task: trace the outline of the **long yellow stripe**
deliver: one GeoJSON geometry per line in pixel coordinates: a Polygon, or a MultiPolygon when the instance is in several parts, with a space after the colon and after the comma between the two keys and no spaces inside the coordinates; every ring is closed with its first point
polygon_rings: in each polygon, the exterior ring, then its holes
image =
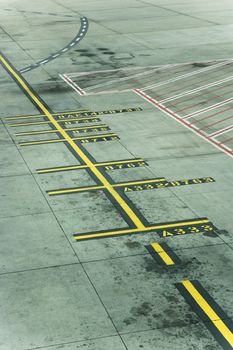
{"type": "MultiPolygon", "coordinates": [[[[53,133],[59,132],[60,131],[56,130],[51,129],[51,130],[33,131],[24,132],[16,133],[15,132],[14,136],[21,136],[42,134],[53,133]]],[[[87,130],[95,128],[104,128],[109,127],[105,124],[101,124],[99,125],[83,127],[79,127],[67,128],[64,130],[69,131],[87,130]]]]}
{"type": "MultiPolygon", "coordinates": [[[[56,139],[48,140],[25,142],[19,143],[20,146],[24,146],[37,145],[53,143],[62,142],[67,142],[69,141],[65,138],[63,139],[56,139]]],[[[114,134],[100,134],[102,135],[87,136],[83,137],[83,136],[72,138],[69,139],[74,140],[83,140],[95,138],[98,139],[103,137],[107,137],[112,136],[110,137],[115,137],[118,135],[114,134]]],[[[57,130],[57,132],[61,133],[60,130],[57,130]]]]}
{"type": "Polygon", "coordinates": [[[162,247],[159,243],[152,243],[151,245],[152,247],[158,254],[166,264],[167,265],[173,265],[175,264],[173,260],[171,258],[162,247]]]}
{"type": "MultiPolygon", "coordinates": [[[[38,118],[45,117],[45,115],[41,115],[43,114],[39,115],[28,115],[24,116],[20,115],[20,116],[7,117],[4,119],[9,120],[23,119],[38,118]]],[[[79,110],[81,111],[73,112],[65,112],[57,113],[53,113],[53,115],[60,115],[73,113],[78,114],[82,114],[84,112],[89,112],[89,110],[79,110]]]]}
{"type": "MultiPolygon", "coordinates": [[[[75,166],[70,166],[53,168],[49,168],[45,169],[37,170],[37,173],[46,173],[60,171],[80,169],[87,168],[87,165],[79,165],[75,166]]],[[[98,167],[107,165],[122,164],[129,163],[144,162],[144,160],[142,159],[137,159],[133,160],[117,161],[110,162],[96,163],[95,165],[98,167]]]]}
{"type": "MultiPolygon", "coordinates": [[[[13,127],[27,126],[36,125],[50,124],[53,122],[49,121],[42,121],[40,122],[30,122],[22,123],[8,124],[8,126],[13,127]]],[[[80,118],[64,119],[57,120],[53,119],[58,123],[68,122],[75,121],[88,120],[90,122],[94,121],[92,120],[98,118],[92,117],[83,118],[84,117],[80,118]]]]}
{"type": "Polygon", "coordinates": [[[79,235],[80,236],[75,236],[73,237],[77,240],[81,240],[91,238],[107,237],[127,234],[130,233],[136,233],[141,231],[143,232],[161,229],[173,228],[176,227],[192,225],[197,224],[202,224],[207,223],[210,221],[207,219],[205,220],[189,221],[177,223],[168,224],[156,225],[149,227],[144,227],[144,229],[143,230],[139,229],[129,229],[112,231],[106,232],[102,232],[79,235]]]}
{"type": "Polygon", "coordinates": [[[215,326],[232,347],[233,345],[233,334],[229,328],[226,325],[220,318],[218,315],[198,291],[192,283],[188,280],[181,282],[186,289],[191,295],[195,300],[204,312],[214,324],[215,326]]]}
{"type": "Polygon", "coordinates": [[[119,187],[133,185],[138,185],[146,183],[150,184],[151,183],[163,182],[167,180],[164,178],[157,178],[159,179],[147,180],[143,180],[131,182],[122,183],[118,184],[114,184],[113,187],[119,187]]]}
{"type": "Polygon", "coordinates": [[[80,188],[68,189],[61,190],[49,191],[47,192],[49,196],[60,194],[66,194],[73,193],[84,192],[89,190],[93,190],[104,189],[104,186],[91,186],[89,187],[80,188]]]}
{"type": "MultiPolygon", "coordinates": [[[[90,186],[88,187],[81,187],[66,189],[57,190],[53,191],[48,191],[47,193],[50,195],[65,194],[72,193],[85,192],[83,191],[93,190],[104,189],[104,186],[90,186]]],[[[113,184],[112,187],[116,187],[116,188],[124,186],[128,186],[133,185],[138,183],[142,183],[142,182],[143,181],[141,181],[136,182],[130,182],[122,184],[113,184]]],[[[154,182],[158,182],[165,181],[164,177],[160,179],[156,179],[152,181],[154,182]]],[[[145,179],[143,182],[146,183],[148,182],[145,179]]]]}
{"type": "Polygon", "coordinates": [[[66,132],[53,117],[47,109],[32,92],[25,83],[20,77],[0,54],[0,60],[19,83],[37,105],[44,113],[55,127],[55,128],[59,130],[61,134],[67,141],[74,150],[79,156],[89,167],[95,175],[118,203],[121,207],[127,214],[138,229],[145,229],[145,226],[125,201],[121,197],[108,181],[102,174],[98,169],[85,154],[76,144],[70,137],[66,132]]]}
{"type": "Polygon", "coordinates": [[[50,168],[46,169],[36,170],[38,174],[43,173],[47,173],[59,171],[67,170],[84,169],[89,167],[86,165],[78,165],[76,166],[71,166],[56,168],[50,168]]]}

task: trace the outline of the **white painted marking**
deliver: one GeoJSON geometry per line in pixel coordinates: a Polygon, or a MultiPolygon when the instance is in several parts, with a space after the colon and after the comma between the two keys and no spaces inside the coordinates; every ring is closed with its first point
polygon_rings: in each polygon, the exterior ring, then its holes
{"type": "Polygon", "coordinates": [[[224,83],[233,80],[233,76],[230,76],[230,77],[217,81],[214,82],[206,85],[203,85],[198,88],[184,92],[180,94],[172,96],[166,99],[158,101],[161,103],[166,103],[189,95],[206,89],[212,87],[223,84],[224,83]]]}
{"type": "Polygon", "coordinates": [[[136,89],[131,90],[133,91],[142,98],[144,99],[155,106],[160,110],[177,121],[177,122],[181,124],[193,132],[198,135],[209,143],[213,145],[220,150],[229,156],[233,158],[233,150],[228,147],[204,135],[199,129],[195,130],[193,129],[193,125],[185,121],[183,121],[181,117],[177,114],[170,110],[165,106],[164,106],[150,96],[146,94],[140,90],[136,89]]]}
{"type": "Polygon", "coordinates": [[[233,98],[228,98],[230,99],[227,99],[223,101],[213,105],[200,110],[187,115],[184,117],[182,118],[184,119],[188,119],[192,117],[200,115],[208,111],[210,111],[214,109],[216,109],[229,103],[233,102],[233,98]]]}
{"type": "Polygon", "coordinates": [[[41,61],[37,64],[43,64],[48,62],[50,60],[47,59],[43,61],[41,61]]]}
{"type": "Polygon", "coordinates": [[[209,135],[208,136],[208,137],[215,138],[217,136],[219,136],[228,132],[229,130],[230,132],[233,128],[233,125],[226,127],[220,130],[209,135]]]}
{"type": "Polygon", "coordinates": [[[68,77],[65,75],[60,75],[62,74],[58,75],[70,86],[77,92],[78,92],[78,94],[82,96],[86,95],[85,91],[84,91],[76,84],[68,77]]]}
{"type": "Polygon", "coordinates": [[[187,73],[177,77],[169,79],[170,80],[165,81],[155,84],[144,87],[141,91],[145,91],[149,89],[155,88],[161,86],[162,86],[178,81],[186,78],[192,76],[196,75],[201,74],[204,72],[209,71],[214,69],[228,64],[233,62],[233,60],[229,60],[231,61],[225,61],[209,67],[203,68],[194,72],[187,73]]]}

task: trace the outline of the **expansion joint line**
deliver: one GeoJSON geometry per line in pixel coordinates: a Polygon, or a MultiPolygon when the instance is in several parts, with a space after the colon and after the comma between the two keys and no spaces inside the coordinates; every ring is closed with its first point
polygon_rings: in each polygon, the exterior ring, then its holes
{"type": "Polygon", "coordinates": [[[46,105],[44,104],[22,76],[18,73],[7,59],[0,53],[0,62],[3,66],[24,92],[27,95],[37,108],[39,108],[48,119],[53,126],[66,141],[72,149],[80,158],[89,169],[92,173],[98,179],[105,189],[118,204],[125,213],[126,215],[131,221],[137,230],[143,230],[146,228],[142,222],[132,209],[115,189],[107,179],[97,167],[91,160],[83,151],[72,139],[69,135],[56,120],[50,112],[46,105]]]}

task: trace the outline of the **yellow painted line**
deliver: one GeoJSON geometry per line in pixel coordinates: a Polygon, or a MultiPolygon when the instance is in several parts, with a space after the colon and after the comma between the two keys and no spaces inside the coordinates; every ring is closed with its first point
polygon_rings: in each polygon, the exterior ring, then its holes
{"type": "Polygon", "coordinates": [[[218,315],[204,298],[189,280],[186,280],[181,282],[183,285],[203,311],[209,318],[213,323],[218,330],[231,346],[233,346],[233,334],[229,328],[226,325],[220,318],[218,315]]]}
{"type": "Polygon", "coordinates": [[[91,238],[107,237],[120,235],[124,235],[130,233],[134,233],[150,231],[161,229],[173,228],[175,227],[192,225],[197,224],[202,224],[207,223],[210,221],[208,220],[199,220],[195,221],[189,221],[176,223],[168,224],[156,225],[149,227],[145,227],[144,225],[144,229],[138,229],[140,228],[134,229],[130,229],[120,230],[105,232],[100,232],[91,234],[76,236],[74,234],[74,239],[77,240],[81,240],[91,238]]]}
{"type": "Polygon", "coordinates": [[[23,147],[35,145],[48,144],[53,143],[64,142],[67,140],[63,139],[56,139],[52,140],[38,141],[27,142],[19,143],[18,145],[23,147]]]}
{"type": "MultiPolygon", "coordinates": [[[[40,170],[36,170],[38,174],[39,173],[46,173],[60,171],[72,170],[79,169],[84,169],[89,167],[86,165],[78,165],[76,166],[69,166],[53,168],[42,169],[40,170]]],[[[96,163],[94,164],[98,167],[111,165],[118,164],[133,163],[140,162],[144,162],[144,160],[142,159],[136,159],[134,160],[116,161],[110,162],[96,163]]]]}
{"type": "MultiPolygon", "coordinates": [[[[34,125],[39,125],[50,124],[54,124],[50,121],[44,121],[40,122],[29,122],[23,123],[7,124],[8,126],[13,127],[27,126],[34,125]]],[[[66,119],[56,120],[57,123],[68,122],[73,121],[77,121],[86,120],[91,122],[92,120],[98,118],[92,117],[84,117],[82,118],[78,118],[66,119]]]]}
{"type": "Polygon", "coordinates": [[[115,187],[129,186],[132,185],[138,185],[146,183],[147,184],[161,182],[163,182],[167,180],[164,178],[157,178],[159,179],[147,180],[135,181],[123,183],[117,184],[112,185],[115,187]]]}
{"type": "Polygon", "coordinates": [[[86,165],[78,165],[76,166],[71,166],[56,168],[52,168],[46,169],[36,170],[38,174],[44,173],[48,173],[52,172],[69,170],[84,169],[88,168],[88,166],[86,165]]]}
{"type": "Polygon", "coordinates": [[[82,130],[100,128],[105,128],[109,126],[106,124],[98,124],[100,125],[88,126],[84,127],[68,128],[64,129],[68,131],[82,130]]]}
{"type": "MultiPolygon", "coordinates": [[[[16,133],[15,132],[14,136],[18,136],[35,135],[51,133],[55,133],[59,132],[59,130],[55,130],[51,129],[52,130],[33,131],[24,132],[16,133]]],[[[64,130],[69,131],[87,130],[95,128],[104,128],[109,127],[105,124],[103,124],[101,125],[90,126],[84,127],[79,127],[67,128],[64,130]]]]}
{"type": "Polygon", "coordinates": [[[50,191],[46,192],[49,194],[47,195],[53,196],[51,195],[66,194],[73,193],[84,192],[90,190],[94,190],[103,189],[106,187],[102,186],[91,186],[89,187],[78,188],[72,189],[68,189],[60,190],[50,191]]]}
{"type": "Polygon", "coordinates": [[[131,159],[133,160],[128,159],[130,160],[114,161],[110,162],[98,163],[98,166],[110,165],[119,164],[131,163],[142,162],[146,162],[142,159],[131,159]]]}
{"type": "Polygon", "coordinates": [[[158,254],[165,263],[167,265],[174,265],[175,263],[162,247],[159,243],[152,243],[151,246],[158,254]]]}
{"type": "Polygon", "coordinates": [[[90,169],[117,202],[125,212],[135,225],[137,228],[142,230],[146,228],[144,225],[127,203],[124,200],[112,186],[104,176],[86,155],[78,146],[67,133],[54,118],[44,105],[33,93],[26,84],[12,67],[11,67],[1,54],[0,56],[0,60],[3,64],[25,91],[37,105],[44,113],[55,127],[69,144],[77,154],[90,169]]]}
{"type": "MultiPolygon", "coordinates": [[[[53,191],[50,191],[46,192],[50,195],[53,195],[73,193],[84,192],[90,190],[94,190],[103,189],[106,187],[102,186],[89,186],[85,187],[81,187],[66,189],[57,190],[53,191]]],[[[127,182],[129,183],[121,184],[116,184],[118,183],[111,185],[115,188],[126,186],[134,184],[137,184],[137,182],[127,182]]],[[[164,177],[160,179],[156,179],[152,182],[158,182],[165,181],[164,177]]],[[[139,181],[139,183],[142,183],[142,181],[139,181]]]]}
{"type": "MultiPolygon", "coordinates": [[[[63,138],[65,139],[59,139],[47,140],[27,142],[19,143],[19,145],[24,147],[25,146],[37,145],[53,143],[62,142],[68,142],[67,138],[63,138]]],[[[84,137],[80,137],[70,138],[72,140],[80,140],[93,139],[93,138],[97,139],[107,137],[116,137],[119,135],[113,134],[101,134],[103,135],[88,136],[84,137]]],[[[59,129],[57,132],[61,133],[59,129]]]]}
{"type": "Polygon", "coordinates": [[[60,131],[56,130],[51,129],[51,130],[35,131],[31,131],[25,132],[15,133],[14,136],[22,136],[33,135],[37,135],[51,133],[57,133],[60,131]]]}
{"type": "MultiPolygon", "coordinates": [[[[20,115],[20,116],[7,117],[4,119],[9,120],[24,119],[37,118],[46,117],[46,115],[28,115],[24,116],[20,115]]],[[[53,115],[60,115],[74,113],[78,114],[82,114],[84,112],[91,112],[88,110],[79,110],[81,111],[73,112],[69,112],[53,113],[53,115]]]]}

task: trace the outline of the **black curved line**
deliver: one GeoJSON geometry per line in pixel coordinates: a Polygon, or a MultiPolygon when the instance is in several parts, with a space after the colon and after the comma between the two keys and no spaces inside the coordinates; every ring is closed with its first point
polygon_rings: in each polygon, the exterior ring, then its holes
{"type": "Polygon", "coordinates": [[[78,44],[85,36],[88,30],[89,25],[88,20],[86,17],[82,17],[81,20],[81,25],[80,29],[78,33],[71,42],[69,42],[66,46],[52,54],[45,58],[46,59],[41,60],[34,64],[32,64],[26,67],[22,68],[19,72],[22,74],[37,68],[40,66],[48,63],[62,55],[63,53],[67,52],[78,44]]]}

